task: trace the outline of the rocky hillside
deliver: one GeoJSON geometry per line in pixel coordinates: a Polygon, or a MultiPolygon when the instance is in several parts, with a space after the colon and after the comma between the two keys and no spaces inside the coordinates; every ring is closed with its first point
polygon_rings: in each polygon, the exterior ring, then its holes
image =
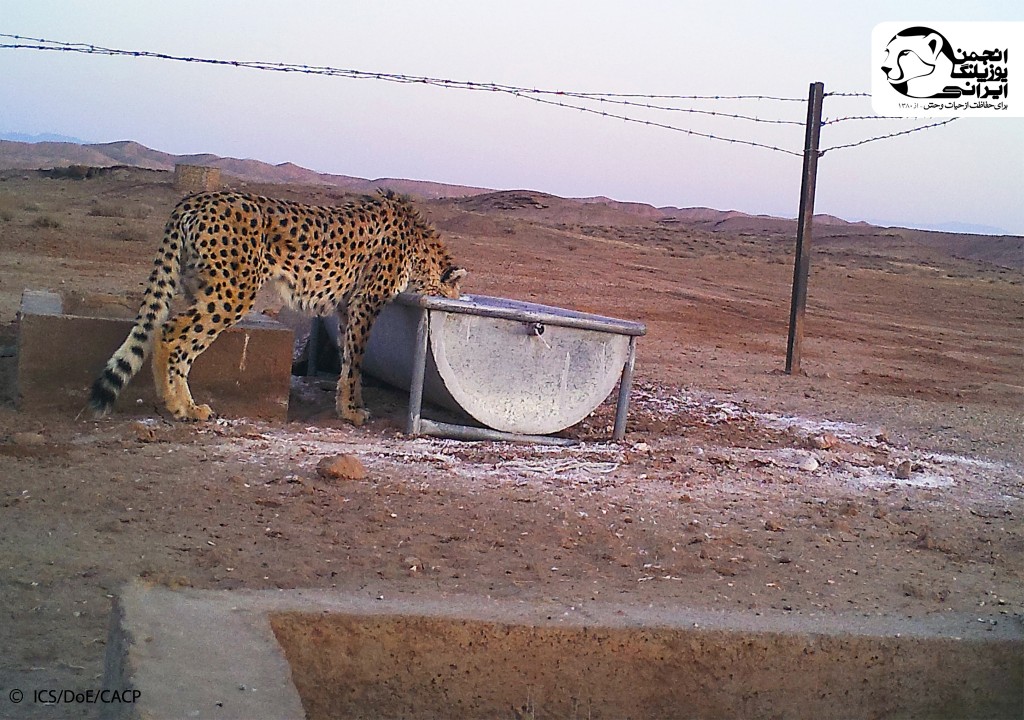
{"type": "Polygon", "coordinates": [[[458,197],[489,191],[483,189],[423,181],[385,178],[367,179],[317,172],[288,162],[275,165],[252,159],[225,158],[211,154],[176,155],[151,149],[133,141],[81,145],[73,143],[55,142],[26,143],[0,140],[0,169],[45,169],[75,165],[83,165],[99,167],[121,165],[159,170],[172,170],[176,164],[193,164],[220,168],[223,172],[248,182],[326,185],[356,192],[371,192],[380,186],[425,198],[458,197]]]}
{"type": "MultiPolygon", "coordinates": [[[[60,168],[75,165],[102,167],[121,165],[158,170],[172,170],[177,163],[219,167],[224,173],[253,183],[281,183],[330,186],[353,192],[372,192],[382,187],[426,199],[455,198],[461,209],[476,213],[512,215],[521,219],[575,225],[643,225],[653,223],[681,226],[733,235],[772,237],[796,236],[796,220],[702,207],[656,207],[641,203],[616,201],[605,197],[568,199],[530,190],[501,191],[417,180],[389,178],[368,179],[317,172],[288,162],[275,165],[252,159],[226,158],[211,154],[176,155],[155,150],[132,141],[92,144],[65,142],[21,142],[0,140],[0,170],[60,168]]],[[[992,236],[895,228],[883,230],[863,222],[852,223],[829,215],[815,215],[815,240],[856,239],[925,245],[954,256],[977,260],[1016,270],[1024,270],[1024,238],[1017,236],[992,236]]]]}

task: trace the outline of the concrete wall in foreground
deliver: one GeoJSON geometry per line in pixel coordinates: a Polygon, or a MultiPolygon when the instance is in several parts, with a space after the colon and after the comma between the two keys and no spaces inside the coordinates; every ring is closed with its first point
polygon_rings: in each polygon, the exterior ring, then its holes
{"type": "Polygon", "coordinates": [[[995,626],[962,614],[918,618],[742,613],[588,603],[585,610],[551,601],[527,602],[423,591],[397,598],[316,590],[227,592],[164,588],[131,583],[119,592],[111,625],[104,688],[139,691],[137,703],[106,708],[112,718],[308,718],[314,720],[353,718],[600,718],[611,719],[776,718],[818,720],[825,718],[1019,719],[1024,696],[1024,626],[1013,616],[995,626]]]}

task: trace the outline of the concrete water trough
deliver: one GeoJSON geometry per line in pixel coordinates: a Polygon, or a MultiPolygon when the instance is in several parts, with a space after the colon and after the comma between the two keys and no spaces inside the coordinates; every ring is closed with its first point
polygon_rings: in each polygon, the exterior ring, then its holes
{"type": "Polygon", "coordinates": [[[409,391],[408,433],[473,439],[561,441],[549,436],[580,422],[601,404],[619,384],[613,438],[620,441],[624,435],[637,338],[647,332],[644,324],[528,302],[480,295],[452,299],[404,293],[386,307],[374,325],[364,361],[364,370],[392,385],[409,391]],[[483,427],[438,422],[421,417],[422,399],[469,417],[483,427]]]}

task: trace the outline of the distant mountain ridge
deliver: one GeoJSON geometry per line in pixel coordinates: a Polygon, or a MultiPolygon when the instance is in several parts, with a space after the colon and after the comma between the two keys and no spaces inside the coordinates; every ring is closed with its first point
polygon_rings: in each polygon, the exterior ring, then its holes
{"type": "MultiPolygon", "coordinates": [[[[247,182],[326,185],[354,192],[372,192],[380,186],[427,199],[464,198],[493,194],[493,202],[481,204],[489,209],[536,212],[541,209],[533,202],[522,199],[543,197],[559,201],[564,215],[566,199],[534,191],[504,191],[426,181],[389,178],[368,179],[318,172],[287,162],[276,165],[257,160],[220,157],[209,153],[176,155],[152,149],[133,141],[87,144],[63,142],[20,142],[0,140],[0,169],[45,169],[76,164],[94,166],[124,165],[149,169],[170,171],[177,163],[216,167],[228,174],[247,182]]],[[[644,203],[618,201],[600,196],[567,200],[578,206],[579,223],[597,223],[627,216],[638,222],[679,221],[721,230],[731,230],[752,223],[762,226],[766,221],[778,224],[781,232],[794,222],[790,219],[705,208],[655,207],[644,203]]],[[[860,225],[829,216],[818,215],[815,220],[823,224],[860,225]]],[[[473,209],[472,202],[465,209],[473,209]]]]}
{"type": "Polygon", "coordinates": [[[228,174],[247,182],[310,184],[337,187],[354,192],[372,192],[380,186],[429,199],[444,197],[459,197],[492,192],[488,189],[468,187],[435,182],[388,178],[368,179],[318,172],[287,162],[276,165],[252,159],[226,158],[207,153],[176,155],[152,149],[133,141],[118,141],[109,143],[83,144],[60,142],[20,142],[0,140],[0,169],[45,169],[73,165],[104,166],[123,165],[148,169],[170,171],[177,164],[189,164],[216,167],[228,174]]]}
{"type": "Polygon", "coordinates": [[[55,142],[86,144],[86,141],[78,138],[53,133],[25,134],[27,133],[8,132],[6,133],[0,133],[0,140],[5,140],[28,143],[55,142]]]}
{"type": "MultiPolygon", "coordinates": [[[[102,167],[123,165],[169,172],[177,163],[219,167],[223,172],[244,181],[269,184],[282,183],[330,186],[357,193],[370,193],[381,187],[429,200],[450,198],[465,211],[509,213],[523,218],[585,225],[679,224],[705,231],[760,236],[795,234],[796,220],[702,207],[655,207],[644,203],[616,201],[604,196],[568,199],[533,190],[496,190],[426,181],[390,178],[368,179],[318,172],[287,162],[275,165],[252,159],[226,158],[207,153],[176,155],[152,149],[133,141],[90,144],[46,141],[29,143],[0,139],[0,170],[23,169],[45,169],[75,165],[102,167]]],[[[1024,237],[972,234],[966,230],[952,232],[939,225],[933,230],[890,228],[884,232],[935,247],[942,247],[952,254],[1019,270],[1024,269],[1024,237]]],[[[851,222],[829,215],[815,215],[815,224],[821,236],[879,236],[882,228],[865,222],[851,222]]]]}

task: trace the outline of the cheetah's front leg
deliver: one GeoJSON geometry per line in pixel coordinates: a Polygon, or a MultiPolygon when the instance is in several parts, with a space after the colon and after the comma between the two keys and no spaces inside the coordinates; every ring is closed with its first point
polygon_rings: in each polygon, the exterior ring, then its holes
{"type": "Polygon", "coordinates": [[[340,418],[358,426],[363,424],[369,419],[370,414],[363,404],[361,381],[361,366],[371,326],[384,303],[375,299],[370,301],[361,297],[352,299],[347,308],[338,308],[339,322],[345,331],[339,349],[341,364],[336,397],[336,409],[340,418]]]}
{"type": "Polygon", "coordinates": [[[361,389],[361,356],[359,363],[352,362],[351,356],[346,358],[347,351],[343,351],[341,365],[336,394],[336,410],[340,418],[357,426],[364,424],[370,418],[370,413],[363,405],[361,389]]]}

